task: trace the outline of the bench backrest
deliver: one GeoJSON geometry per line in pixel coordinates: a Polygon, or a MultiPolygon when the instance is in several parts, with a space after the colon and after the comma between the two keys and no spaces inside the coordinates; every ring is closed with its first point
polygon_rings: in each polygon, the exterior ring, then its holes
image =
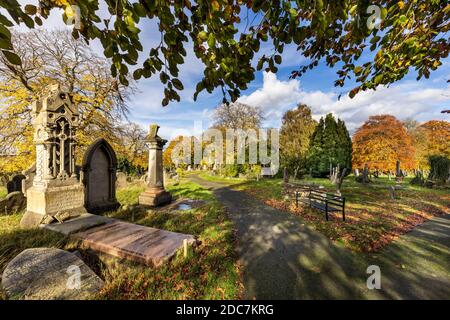
{"type": "Polygon", "coordinates": [[[345,197],[329,193],[313,190],[311,191],[310,192],[309,197],[310,199],[328,203],[329,204],[340,207],[343,207],[345,203],[345,197]]]}

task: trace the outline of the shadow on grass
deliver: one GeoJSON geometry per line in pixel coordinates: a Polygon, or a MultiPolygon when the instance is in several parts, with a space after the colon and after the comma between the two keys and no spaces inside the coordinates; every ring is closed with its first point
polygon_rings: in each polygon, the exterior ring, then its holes
{"type": "MultiPolygon", "coordinates": [[[[450,244],[438,248],[424,240],[422,235],[417,234],[417,241],[424,241],[423,252],[416,252],[406,244],[415,242],[407,240],[396,251],[378,256],[354,253],[332,243],[323,235],[302,224],[301,220],[290,214],[265,205],[244,193],[236,191],[217,183],[203,182],[194,177],[194,181],[213,189],[216,196],[228,209],[237,229],[238,248],[243,270],[244,284],[246,288],[245,298],[270,299],[398,299],[402,298],[419,299],[446,299],[450,296],[449,275],[447,270],[450,244]],[[382,289],[373,291],[366,288],[367,267],[372,264],[380,265],[382,273],[382,289]],[[398,264],[408,264],[409,260],[416,268],[399,269],[398,264]],[[434,265],[426,264],[435,255],[434,265]]],[[[435,240],[449,232],[443,225],[437,225],[430,237],[435,240]]],[[[427,232],[422,229],[416,232],[427,232]]],[[[336,225],[329,222],[330,227],[336,225]]]]}

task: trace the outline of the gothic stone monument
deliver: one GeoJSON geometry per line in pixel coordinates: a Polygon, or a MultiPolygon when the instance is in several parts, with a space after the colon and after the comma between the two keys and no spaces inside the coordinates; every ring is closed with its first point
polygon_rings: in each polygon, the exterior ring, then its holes
{"type": "Polygon", "coordinates": [[[116,198],[116,183],[117,161],[116,153],[108,142],[104,139],[98,139],[89,147],[84,156],[82,169],[83,175],[83,183],[85,187],[85,208],[91,213],[99,213],[117,210],[120,206],[116,198]]]}
{"type": "Polygon", "coordinates": [[[84,206],[84,187],[77,177],[75,166],[75,153],[76,141],[75,136],[76,130],[79,125],[79,116],[77,108],[73,103],[70,95],[60,89],[58,85],[53,85],[41,98],[34,102],[32,110],[33,118],[33,125],[35,129],[34,140],[36,147],[36,171],[31,188],[27,189],[27,210],[21,221],[21,227],[37,227],[46,216],[54,216],[58,214],[70,215],[71,217],[86,213],[84,206]]]}
{"type": "Polygon", "coordinates": [[[147,142],[149,149],[149,163],[147,187],[146,191],[139,196],[139,204],[152,207],[165,204],[171,202],[172,198],[171,194],[164,190],[163,163],[162,150],[167,141],[157,135],[159,129],[158,125],[154,124],[150,126],[150,130],[147,142]]]}

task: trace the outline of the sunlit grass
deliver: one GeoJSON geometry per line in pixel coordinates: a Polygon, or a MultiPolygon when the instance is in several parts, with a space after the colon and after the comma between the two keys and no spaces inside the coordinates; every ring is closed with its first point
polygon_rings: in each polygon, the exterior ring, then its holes
{"type": "Polygon", "coordinates": [[[0,199],[2,199],[6,197],[7,195],[7,189],[4,187],[0,187],[0,199]]]}
{"type": "MultiPolygon", "coordinates": [[[[133,186],[118,190],[117,197],[123,207],[116,212],[107,213],[109,216],[156,228],[195,235],[202,243],[191,252],[186,260],[180,253],[170,262],[159,268],[153,268],[131,263],[120,263],[114,259],[107,259],[107,263],[94,265],[88,264],[105,280],[105,286],[101,293],[92,298],[99,299],[236,299],[240,297],[241,287],[237,261],[234,250],[234,239],[232,225],[223,207],[217,202],[209,191],[191,182],[182,182],[166,188],[176,197],[204,200],[206,205],[187,211],[151,210],[137,206],[139,194],[144,191],[145,187],[133,186]]],[[[79,250],[78,243],[56,233],[40,229],[22,230],[19,225],[22,214],[0,216],[0,275],[8,262],[25,249],[37,247],[53,247],[68,250],[79,250]]],[[[5,299],[4,293],[0,292],[0,299],[5,299]]],[[[83,256],[87,254],[81,249],[83,256]]]]}
{"type": "MultiPolygon", "coordinates": [[[[434,216],[450,212],[450,203],[449,190],[430,189],[408,184],[412,178],[405,178],[401,184],[404,188],[396,191],[396,199],[390,199],[389,187],[397,184],[394,177],[389,180],[387,176],[382,176],[378,178],[372,178],[372,182],[366,185],[356,182],[354,175],[349,175],[344,181],[341,192],[346,199],[346,221],[343,222],[340,213],[332,214],[332,220],[327,222],[324,213],[301,205],[297,209],[292,198],[286,199],[282,192],[283,179],[263,179],[259,181],[250,181],[234,185],[230,184],[232,188],[246,192],[267,204],[282,210],[288,211],[298,216],[300,220],[307,223],[333,240],[353,250],[369,252],[379,250],[395,238],[434,216]]],[[[326,178],[319,179],[306,177],[305,179],[290,182],[306,185],[311,184],[323,186],[327,192],[335,192],[335,186],[326,178]]]]}
{"type": "Polygon", "coordinates": [[[230,184],[236,184],[248,181],[248,179],[244,178],[231,177],[213,176],[207,173],[203,172],[199,172],[198,175],[201,178],[208,181],[215,182],[230,184]]]}

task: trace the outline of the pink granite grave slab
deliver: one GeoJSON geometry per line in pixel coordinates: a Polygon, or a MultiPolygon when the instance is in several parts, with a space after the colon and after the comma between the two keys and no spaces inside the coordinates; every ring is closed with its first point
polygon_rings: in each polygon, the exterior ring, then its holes
{"type": "Polygon", "coordinates": [[[158,267],[174,256],[179,249],[183,248],[185,239],[190,246],[196,242],[195,236],[172,232],[125,222],[118,220],[112,220],[111,222],[80,232],[73,234],[73,237],[82,240],[83,244],[93,250],[108,254],[117,257],[145,264],[145,265],[158,267]]]}

